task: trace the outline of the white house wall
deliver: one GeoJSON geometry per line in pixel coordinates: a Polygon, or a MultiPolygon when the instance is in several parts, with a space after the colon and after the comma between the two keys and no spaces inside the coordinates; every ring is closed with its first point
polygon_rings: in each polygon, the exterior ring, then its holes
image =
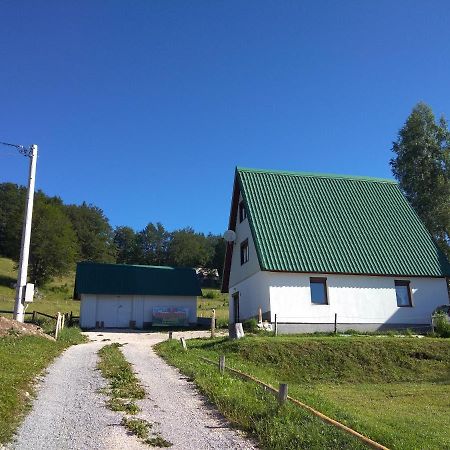
{"type": "Polygon", "coordinates": [[[445,279],[439,278],[418,278],[342,275],[332,275],[281,273],[270,272],[269,276],[271,316],[273,322],[277,313],[277,321],[283,323],[308,323],[319,324],[323,323],[334,324],[334,315],[337,314],[337,324],[358,324],[367,325],[366,329],[377,329],[378,325],[429,324],[431,314],[436,307],[443,304],[448,304],[448,297],[445,279]],[[311,303],[309,282],[310,276],[327,278],[328,294],[329,305],[319,305],[311,303]],[[394,280],[409,280],[412,292],[412,307],[397,307],[394,280]]]}
{"type": "MultiPolygon", "coordinates": [[[[269,314],[270,315],[270,304],[269,299],[270,291],[269,289],[270,273],[260,271],[255,274],[247,278],[229,289],[230,307],[230,323],[234,321],[233,312],[233,296],[237,291],[239,294],[239,299],[240,319],[244,320],[251,317],[257,317],[259,308],[260,306],[265,317],[269,314]]],[[[266,319],[270,321],[270,316],[266,319]]]]}
{"type": "MultiPolygon", "coordinates": [[[[234,286],[240,282],[260,271],[260,267],[256,250],[252,236],[248,218],[246,218],[241,224],[239,221],[239,209],[238,209],[235,229],[236,239],[233,245],[232,262],[231,260],[229,287],[234,286]],[[248,238],[249,252],[249,260],[245,264],[241,265],[240,253],[241,243],[245,241],[248,238]]],[[[243,200],[240,195],[239,203],[243,200]]]]}
{"type": "Polygon", "coordinates": [[[126,302],[131,305],[126,305],[127,315],[130,310],[130,320],[135,321],[137,328],[142,328],[152,322],[153,312],[153,307],[164,307],[189,308],[189,323],[193,324],[197,323],[197,297],[175,296],[171,297],[163,296],[119,296],[103,295],[81,294],[80,317],[80,326],[83,328],[94,328],[96,325],[96,321],[103,320],[101,316],[115,307],[116,301],[126,302]]]}

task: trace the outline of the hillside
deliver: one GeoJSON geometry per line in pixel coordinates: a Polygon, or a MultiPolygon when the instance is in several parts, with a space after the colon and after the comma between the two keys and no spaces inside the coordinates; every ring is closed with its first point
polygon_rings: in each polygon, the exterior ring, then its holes
{"type": "MultiPolygon", "coordinates": [[[[217,361],[220,355],[225,355],[226,364],[256,377],[274,386],[281,382],[288,383],[290,395],[308,404],[390,448],[407,450],[415,448],[439,449],[450,448],[450,433],[447,426],[450,419],[450,340],[435,338],[379,335],[375,336],[328,336],[324,337],[302,336],[248,336],[241,340],[192,340],[188,342],[188,352],[184,352],[178,343],[168,341],[157,347],[160,354],[184,373],[193,379],[226,416],[243,428],[257,434],[264,447],[273,449],[290,448],[324,448],[336,439],[335,430],[322,427],[290,405],[284,412],[274,416],[270,413],[271,395],[261,392],[251,383],[245,383],[231,376],[221,377],[216,368],[207,365],[198,357],[203,356],[217,361]],[[328,436],[324,443],[319,436],[328,436]]],[[[342,441],[333,448],[354,448],[354,444],[342,441]]]]}
{"type": "MultiPolygon", "coordinates": [[[[72,311],[74,315],[79,315],[79,301],[73,300],[74,273],[64,277],[55,279],[44,287],[39,289],[34,302],[28,306],[27,311],[39,310],[38,311],[53,315],[58,311],[63,313],[72,311]]],[[[5,310],[12,311],[14,308],[14,302],[15,290],[13,287],[17,279],[17,273],[14,262],[10,259],[6,258],[0,258],[0,310],[5,310]]],[[[6,317],[8,314],[1,313],[6,317]]]]}

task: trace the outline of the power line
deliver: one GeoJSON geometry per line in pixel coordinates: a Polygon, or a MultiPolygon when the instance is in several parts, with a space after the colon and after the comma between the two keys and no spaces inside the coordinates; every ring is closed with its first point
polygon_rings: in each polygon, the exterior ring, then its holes
{"type": "Polygon", "coordinates": [[[32,146],[26,147],[22,145],[18,144],[13,144],[5,142],[1,142],[0,140],[0,144],[7,146],[14,147],[22,154],[27,157],[31,157],[32,153],[32,146]]]}

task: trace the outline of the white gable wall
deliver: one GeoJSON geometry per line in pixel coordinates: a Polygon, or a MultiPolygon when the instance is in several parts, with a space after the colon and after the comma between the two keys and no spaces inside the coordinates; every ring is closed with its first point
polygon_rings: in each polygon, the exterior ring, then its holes
{"type": "MultiPolygon", "coordinates": [[[[230,288],[249,277],[260,271],[259,262],[251,232],[248,218],[241,223],[239,221],[239,209],[238,212],[235,227],[236,239],[233,245],[232,262],[231,260],[230,277],[229,284],[230,288]],[[247,239],[248,239],[249,247],[249,261],[241,266],[240,252],[241,243],[247,239]]],[[[240,196],[239,203],[242,201],[242,196],[240,196]]]]}

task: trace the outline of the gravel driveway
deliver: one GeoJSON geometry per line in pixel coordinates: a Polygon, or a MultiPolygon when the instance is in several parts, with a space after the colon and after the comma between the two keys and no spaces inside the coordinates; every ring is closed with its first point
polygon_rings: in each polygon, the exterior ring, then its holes
{"type": "MultiPolygon", "coordinates": [[[[69,348],[49,367],[48,373],[38,387],[38,394],[31,411],[19,429],[16,441],[9,447],[18,450],[38,449],[59,450],[72,449],[89,450],[106,449],[110,450],[121,449],[133,450],[150,448],[127,433],[120,423],[123,414],[111,411],[104,406],[105,396],[97,391],[107,385],[96,368],[97,351],[104,345],[114,342],[125,344],[122,349],[126,358],[132,365],[147,393],[147,398],[139,402],[142,411],[138,416],[151,422],[164,438],[173,443],[172,450],[235,449],[256,449],[255,445],[238,431],[231,429],[225,419],[198,394],[193,385],[175,369],[169,366],[154,353],[151,346],[168,336],[159,333],[91,332],[86,334],[94,341],[69,348]]],[[[205,334],[203,332],[183,332],[186,338],[205,334]]]]}

